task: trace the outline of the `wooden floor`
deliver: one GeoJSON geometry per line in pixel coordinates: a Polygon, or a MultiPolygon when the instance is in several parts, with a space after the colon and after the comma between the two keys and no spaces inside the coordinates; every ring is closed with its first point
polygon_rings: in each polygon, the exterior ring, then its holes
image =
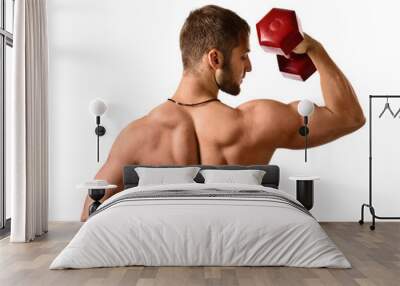
{"type": "Polygon", "coordinates": [[[8,237],[0,241],[0,286],[35,285],[71,286],[80,285],[165,285],[169,286],[188,285],[253,285],[257,286],[266,285],[362,285],[400,285],[400,222],[378,222],[376,231],[370,231],[367,223],[361,226],[357,223],[320,223],[326,232],[344,253],[354,267],[348,270],[340,269],[315,269],[284,267],[128,267],[75,270],[48,270],[49,264],[79,229],[81,223],[74,222],[64,223],[50,223],[49,233],[31,243],[9,243],[8,237]]]}

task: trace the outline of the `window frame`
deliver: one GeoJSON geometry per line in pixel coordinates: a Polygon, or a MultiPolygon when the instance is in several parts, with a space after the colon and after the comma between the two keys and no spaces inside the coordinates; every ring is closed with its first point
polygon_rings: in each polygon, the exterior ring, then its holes
{"type": "MultiPolygon", "coordinates": [[[[5,178],[5,128],[6,124],[5,111],[6,82],[6,50],[7,46],[13,48],[13,34],[6,30],[6,17],[11,15],[7,15],[6,6],[6,0],[0,0],[1,10],[0,33],[0,57],[1,61],[0,72],[0,237],[7,235],[10,231],[11,218],[7,219],[6,216],[6,201],[5,178]]],[[[12,13],[11,17],[14,17],[15,0],[11,0],[13,6],[12,13]]]]}

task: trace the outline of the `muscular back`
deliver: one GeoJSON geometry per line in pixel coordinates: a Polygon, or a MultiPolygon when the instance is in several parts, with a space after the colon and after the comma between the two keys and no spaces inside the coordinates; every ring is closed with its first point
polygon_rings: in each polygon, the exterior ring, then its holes
{"type": "Polygon", "coordinates": [[[137,121],[132,122],[123,137],[131,143],[129,148],[133,155],[132,159],[132,163],[139,164],[175,164],[180,165],[199,164],[200,160],[199,155],[199,146],[192,119],[189,114],[168,104],[161,104],[152,110],[149,114],[137,121]]]}
{"type": "Polygon", "coordinates": [[[135,163],[140,164],[212,164],[216,165],[227,164],[267,164],[274,150],[265,150],[265,144],[259,140],[251,128],[251,122],[242,110],[232,108],[220,102],[211,102],[202,106],[190,107],[181,106],[170,102],[165,102],[154,109],[139,122],[134,122],[131,131],[126,133],[125,137],[133,136],[127,140],[134,140],[133,138],[139,136],[137,144],[131,144],[132,148],[131,152],[136,154],[135,163]]]}
{"type": "MultiPolygon", "coordinates": [[[[147,115],[129,124],[119,135],[113,145],[107,160],[95,177],[99,179],[103,179],[122,187],[122,176],[123,166],[131,164],[154,165],[173,165],[208,164],[212,165],[237,164],[245,165],[258,164],[268,164],[274,152],[278,148],[300,149],[304,147],[304,138],[298,134],[298,130],[302,123],[302,119],[297,112],[297,102],[286,104],[277,101],[262,99],[247,102],[236,108],[232,108],[220,102],[212,102],[194,107],[189,107],[177,105],[168,101],[156,107],[147,115]]],[[[364,124],[365,120],[346,120],[342,117],[338,116],[326,107],[316,107],[309,123],[310,130],[308,146],[312,147],[327,143],[356,130],[364,124]]]]}

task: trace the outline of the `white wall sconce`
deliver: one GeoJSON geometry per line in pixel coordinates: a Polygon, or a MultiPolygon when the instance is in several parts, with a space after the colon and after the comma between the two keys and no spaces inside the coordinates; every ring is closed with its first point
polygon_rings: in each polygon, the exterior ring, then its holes
{"type": "Polygon", "coordinates": [[[300,127],[299,131],[300,135],[305,137],[305,162],[307,162],[307,146],[308,140],[307,140],[309,132],[308,123],[308,117],[312,114],[314,110],[314,103],[308,100],[303,100],[298,103],[298,112],[304,119],[304,126],[300,127]]]}
{"type": "Polygon", "coordinates": [[[107,106],[101,99],[97,98],[97,99],[92,100],[89,105],[89,110],[96,118],[96,123],[97,127],[95,129],[95,133],[97,136],[97,162],[99,162],[99,137],[102,136],[106,133],[106,129],[102,126],[100,124],[100,117],[106,112],[107,108],[107,106]]]}

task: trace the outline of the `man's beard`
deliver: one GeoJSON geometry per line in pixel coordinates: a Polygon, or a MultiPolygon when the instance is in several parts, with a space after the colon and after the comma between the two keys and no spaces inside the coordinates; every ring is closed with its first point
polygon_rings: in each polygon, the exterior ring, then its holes
{"type": "Polygon", "coordinates": [[[216,83],[220,90],[232,95],[238,95],[240,92],[240,85],[236,83],[233,79],[233,74],[231,70],[231,68],[229,64],[225,64],[223,68],[222,67],[222,72],[216,75],[215,78],[216,83]]]}

